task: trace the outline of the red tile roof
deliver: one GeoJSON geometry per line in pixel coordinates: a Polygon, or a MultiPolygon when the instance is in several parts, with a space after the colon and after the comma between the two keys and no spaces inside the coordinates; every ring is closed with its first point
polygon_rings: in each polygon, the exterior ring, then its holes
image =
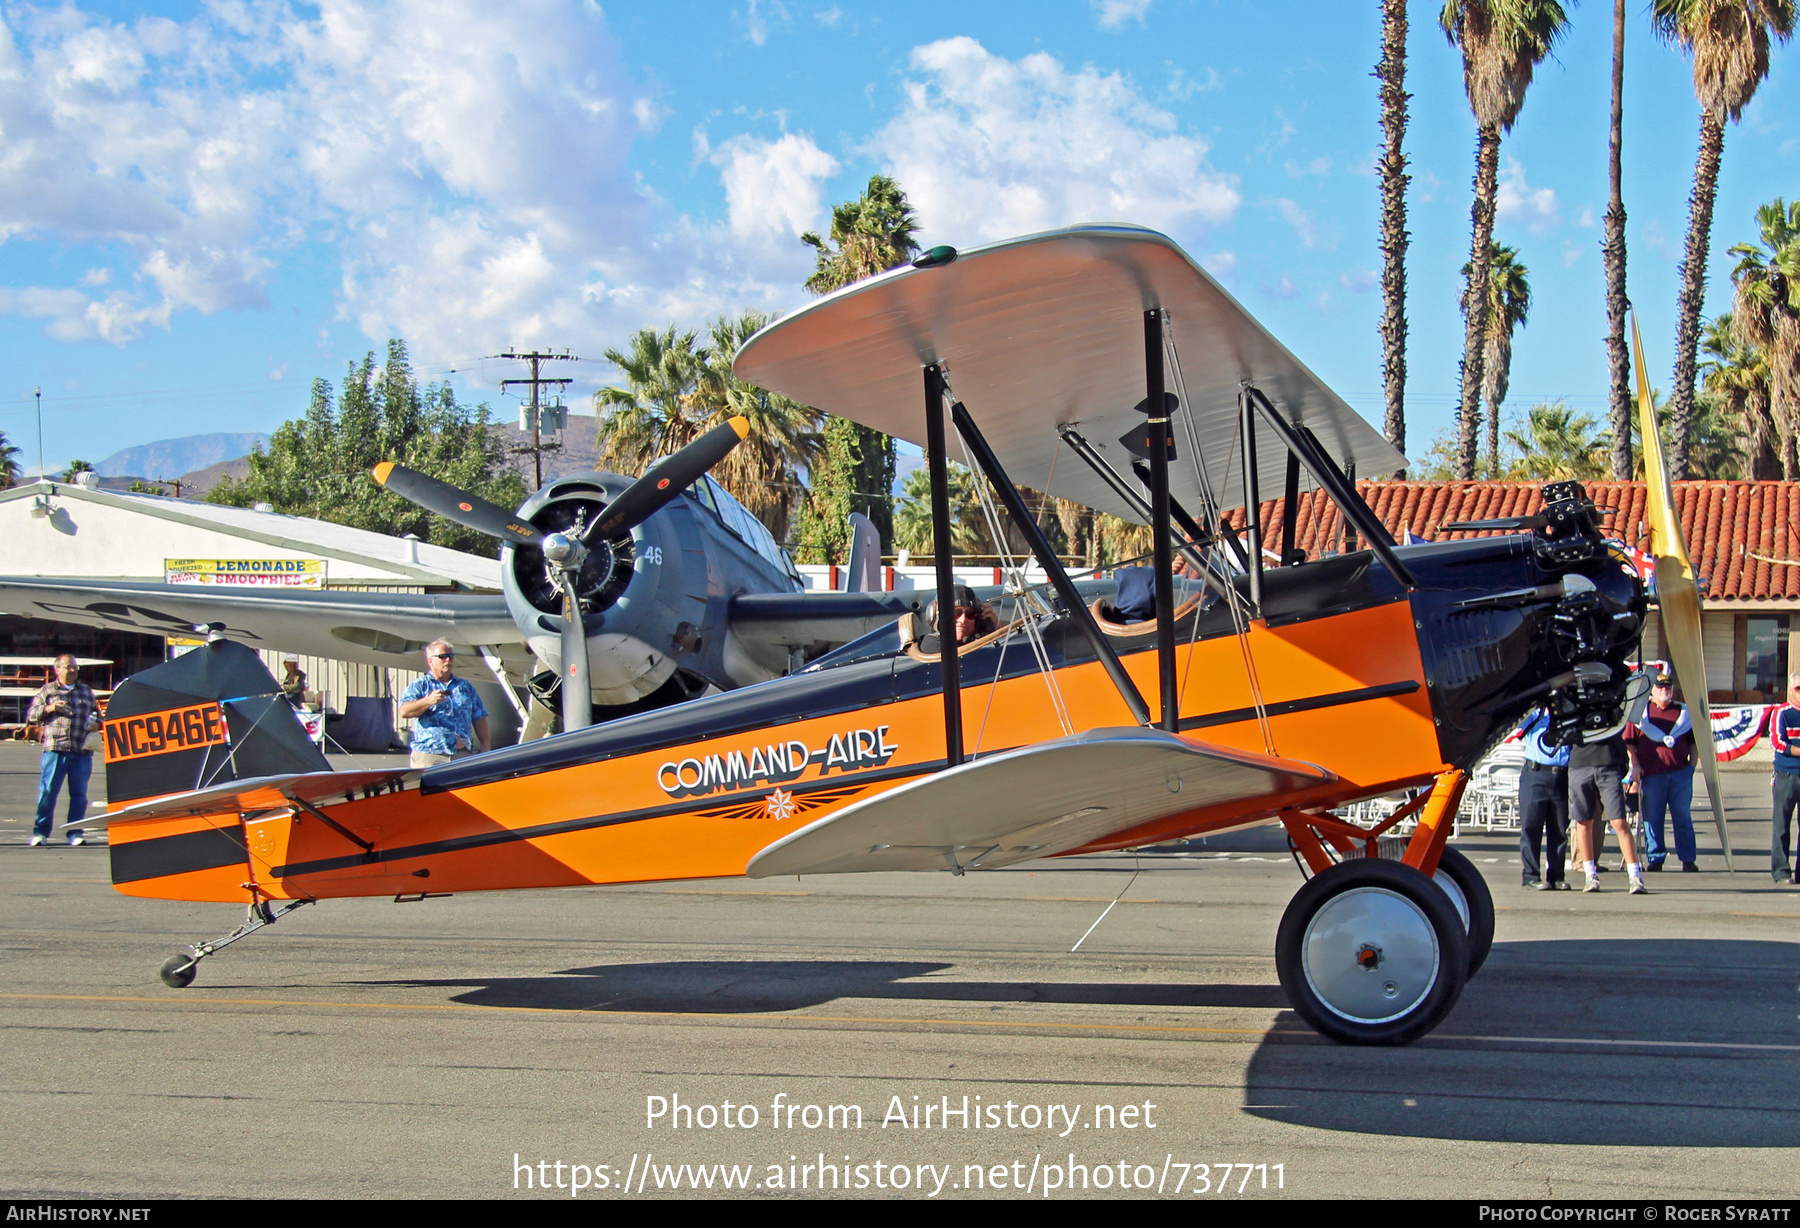
{"type": "MultiPolygon", "coordinates": [[[[1707,579],[1706,600],[1800,600],[1800,482],[1701,481],[1675,482],[1674,491],[1682,529],[1698,574],[1707,579]]],[[[1442,483],[1358,481],[1358,490],[1398,541],[1405,529],[1432,541],[1486,535],[1441,532],[1445,523],[1531,514],[1541,508],[1541,483],[1465,482],[1442,483]]],[[[1602,517],[1602,531],[1608,536],[1642,548],[1648,541],[1644,525],[1646,494],[1644,482],[1586,482],[1591,499],[1609,512],[1602,517]]],[[[1296,544],[1311,557],[1342,549],[1344,526],[1340,512],[1320,491],[1301,495],[1296,544]]],[[[1282,533],[1283,499],[1262,504],[1265,544],[1276,550],[1282,533]]],[[[1242,510],[1232,513],[1234,525],[1243,524],[1242,510]]]]}

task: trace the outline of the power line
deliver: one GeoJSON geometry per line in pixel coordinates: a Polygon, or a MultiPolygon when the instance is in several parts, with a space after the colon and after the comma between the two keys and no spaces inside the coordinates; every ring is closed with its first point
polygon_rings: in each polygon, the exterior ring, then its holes
{"type": "Polygon", "coordinates": [[[500,384],[502,395],[511,385],[528,385],[531,389],[528,414],[532,435],[532,443],[529,448],[514,449],[516,453],[531,452],[534,464],[534,490],[542,487],[542,452],[561,448],[560,441],[546,444],[542,441],[540,431],[541,420],[540,387],[554,385],[558,396],[558,431],[562,429],[561,424],[566,410],[561,403],[561,394],[573,380],[568,378],[541,378],[539,364],[544,361],[580,361],[566,349],[561,353],[534,350],[523,352],[508,351],[494,357],[530,362],[530,379],[501,379],[500,384]]]}

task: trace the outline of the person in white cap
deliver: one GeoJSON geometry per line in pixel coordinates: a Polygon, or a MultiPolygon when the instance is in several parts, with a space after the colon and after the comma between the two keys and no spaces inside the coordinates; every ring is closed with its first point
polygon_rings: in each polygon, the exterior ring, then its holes
{"type": "Polygon", "coordinates": [[[285,675],[280,684],[280,691],[295,708],[302,706],[307,688],[307,675],[299,667],[299,658],[297,654],[284,655],[285,675]]]}

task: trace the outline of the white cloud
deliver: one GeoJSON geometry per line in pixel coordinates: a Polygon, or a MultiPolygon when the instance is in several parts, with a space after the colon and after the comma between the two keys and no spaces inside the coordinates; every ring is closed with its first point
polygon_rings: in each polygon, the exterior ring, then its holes
{"type": "Polygon", "coordinates": [[[1172,101],[1186,101],[1197,94],[1224,90],[1225,81],[1215,69],[1207,66],[1204,81],[1190,77],[1182,67],[1170,65],[1170,79],[1165,93],[1172,101]]]}
{"type": "Polygon", "coordinates": [[[1380,284],[1379,274],[1373,270],[1359,270],[1349,273],[1340,273],[1338,281],[1345,290],[1355,293],[1366,293],[1377,289],[1380,284]]]}
{"type": "Polygon", "coordinates": [[[1200,255],[1199,260],[1205,269],[1229,288],[1235,289],[1238,284],[1238,259],[1234,251],[1222,249],[1200,255]]]}
{"type": "Polygon", "coordinates": [[[838,162],[819,148],[810,137],[787,134],[771,142],[744,136],[734,137],[711,154],[711,161],[720,166],[733,237],[739,242],[763,244],[775,239],[785,242],[797,256],[805,249],[793,240],[803,231],[818,227],[823,213],[823,181],[838,170],[838,162]]]}
{"type": "Polygon", "coordinates": [[[905,102],[899,114],[874,137],[870,150],[903,185],[919,213],[923,229],[933,240],[963,244],[1081,222],[1129,220],[1175,233],[1200,246],[1211,226],[1230,222],[1242,200],[1236,177],[1211,169],[1205,140],[1180,133],[1175,117],[1149,104],[1126,78],[1088,68],[1072,72],[1048,54],[1034,53],[1016,61],[993,55],[971,38],[958,37],[915,48],[910,63],[917,76],[904,84],[905,102]]]}
{"type": "Polygon", "coordinates": [[[814,12],[814,19],[822,25],[829,27],[834,27],[839,24],[843,15],[841,8],[834,4],[830,9],[814,12]]]}
{"type": "Polygon", "coordinates": [[[1090,5],[1095,12],[1098,23],[1102,29],[1119,30],[1127,21],[1136,20],[1141,26],[1153,0],[1090,0],[1090,5]]]}
{"type": "Polygon", "coordinates": [[[1533,234],[1542,234],[1561,225],[1561,220],[1556,194],[1551,188],[1534,189],[1529,186],[1523,166],[1510,157],[1500,174],[1497,196],[1497,220],[1525,224],[1533,234]]]}
{"type": "Polygon", "coordinates": [[[1272,201],[1278,213],[1288,224],[1305,248],[1319,247],[1322,241],[1319,229],[1313,216],[1296,202],[1290,199],[1278,198],[1272,201]]]}
{"type": "Polygon", "coordinates": [[[1584,228],[1593,228],[1596,224],[1595,215],[1592,206],[1585,206],[1575,224],[1584,228]]]}
{"type": "Polygon", "coordinates": [[[1287,160],[1283,167],[1290,177],[1297,178],[1311,175],[1322,176],[1329,174],[1333,166],[1333,159],[1329,156],[1319,156],[1303,164],[1291,159],[1287,160]]]}
{"type": "MultiPolygon", "coordinates": [[[[43,319],[53,339],[128,342],[179,314],[265,307],[267,282],[289,248],[314,239],[331,244],[341,264],[340,311],[375,339],[404,334],[419,353],[479,354],[506,340],[604,347],[630,328],[748,305],[777,307],[798,296],[806,249],[777,243],[781,231],[817,222],[820,167],[835,165],[806,138],[736,139],[715,151],[695,129],[696,167],[719,151],[731,219],[715,228],[674,216],[626,167],[635,140],[666,113],[629,78],[597,5],[538,0],[500,7],[469,0],[327,0],[301,11],[280,0],[219,0],[182,25],[159,18],[116,23],[69,8],[9,10],[0,34],[0,240],[87,244],[124,252],[131,286],[107,290],[109,270],[90,271],[78,287],[13,287],[0,294],[0,313],[43,319]],[[740,232],[764,235],[762,244],[733,243],[740,232]]],[[[759,22],[787,12],[766,3],[750,12],[759,22]]]]}

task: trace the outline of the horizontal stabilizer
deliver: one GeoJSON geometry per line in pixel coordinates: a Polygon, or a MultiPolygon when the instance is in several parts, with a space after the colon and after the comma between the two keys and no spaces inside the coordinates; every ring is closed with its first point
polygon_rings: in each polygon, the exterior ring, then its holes
{"type": "Polygon", "coordinates": [[[993,868],[1063,852],[1161,818],[1283,795],[1335,779],[1332,774],[1312,764],[1239,752],[1148,728],[1101,728],[962,764],[849,806],[766,847],[750,861],[746,873],[753,878],[816,873],[993,868]]]}
{"type": "Polygon", "coordinates": [[[138,820],[189,817],[274,810],[290,806],[295,798],[315,806],[333,803],[354,794],[389,791],[415,785],[422,772],[405,769],[373,769],[369,770],[313,772],[263,776],[220,783],[201,789],[166,795],[87,817],[77,826],[96,827],[138,820]]]}

